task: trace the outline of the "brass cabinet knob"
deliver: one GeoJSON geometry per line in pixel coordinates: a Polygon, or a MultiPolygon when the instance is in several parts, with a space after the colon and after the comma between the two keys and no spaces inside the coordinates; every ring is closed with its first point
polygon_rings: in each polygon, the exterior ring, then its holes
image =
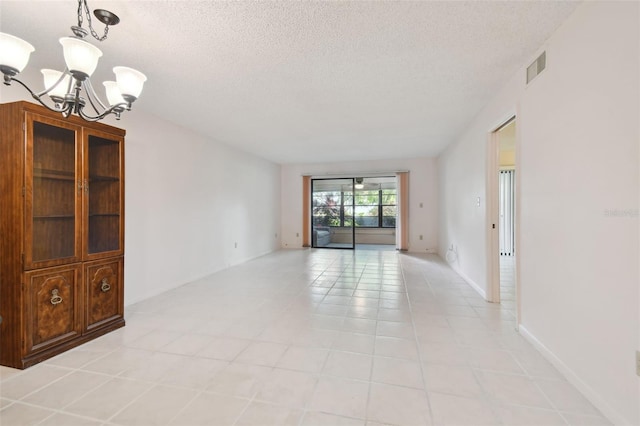
{"type": "Polygon", "coordinates": [[[105,293],[109,291],[111,288],[110,284],[108,283],[106,278],[103,278],[101,281],[101,291],[105,293]]]}
{"type": "Polygon", "coordinates": [[[50,302],[52,305],[56,305],[62,303],[63,301],[62,297],[59,295],[59,291],[58,289],[54,289],[51,294],[52,296],[50,300],[50,302]]]}

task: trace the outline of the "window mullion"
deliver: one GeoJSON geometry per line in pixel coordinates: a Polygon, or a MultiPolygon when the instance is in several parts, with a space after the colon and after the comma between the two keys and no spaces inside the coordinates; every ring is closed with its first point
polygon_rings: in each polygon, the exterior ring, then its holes
{"type": "Polygon", "coordinates": [[[341,197],[340,217],[340,226],[343,227],[344,227],[344,191],[340,191],[341,197]]]}
{"type": "Polygon", "coordinates": [[[382,189],[379,189],[378,194],[378,227],[381,228],[382,226],[383,215],[382,200],[382,189]]]}

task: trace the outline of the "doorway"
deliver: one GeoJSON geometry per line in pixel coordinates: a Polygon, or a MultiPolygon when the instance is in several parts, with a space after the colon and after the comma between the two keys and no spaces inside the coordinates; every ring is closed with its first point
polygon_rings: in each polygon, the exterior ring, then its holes
{"type": "Polygon", "coordinates": [[[398,212],[397,176],[392,176],[359,177],[311,179],[311,247],[318,248],[356,249],[371,250],[396,250],[396,227],[398,212]]]}
{"type": "Polygon", "coordinates": [[[490,223],[490,230],[488,263],[489,279],[491,289],[489,300],[496,303],[501,303],[503,311],[510,313],[516,319],[518,314],[517,273],[517,209],[517,196],[518,192],[516,162],[517,155],[516,148],[517,123],[514,116],[491,133],[488,148],[489,159],[488,164],[488,219],[490,223]]]}
{"type": "Polygon", "coordinates": [[[311,222],[312,226],[311,245],[314,248],[355,249],[354,196],[355,178],[342,178],[340,179],[312,179],[311,184],[311,222]]]}

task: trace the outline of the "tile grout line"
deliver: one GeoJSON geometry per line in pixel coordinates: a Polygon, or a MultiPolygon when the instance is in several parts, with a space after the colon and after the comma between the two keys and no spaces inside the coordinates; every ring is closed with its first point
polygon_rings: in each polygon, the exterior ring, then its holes
{"type": "Polygon", "coordinates": [[[406,290],[406,296],[408,304],[408,308],[410,315],[414,338],[414,342],[418,356],[418,362],[421,374],[421,380],[428,407],[430,424],[434,425],[436,424],[429,394],[427,390],[426,375],[424,369],[424,361],[422,356],[422,352],[420,347],[415,324],[415,319],[413,311],[413,307],[410,300],[410,295],[408,286],[406,286],[406,272],[402,261],[399,261],[406,290]]]}

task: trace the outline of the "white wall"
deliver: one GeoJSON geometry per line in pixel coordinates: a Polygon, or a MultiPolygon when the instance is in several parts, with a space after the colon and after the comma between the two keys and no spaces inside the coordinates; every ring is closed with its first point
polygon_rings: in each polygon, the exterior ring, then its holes
{"type": "Polygon", "coordinates": [[[520,198],[520,219],[519,246],[521,302],[521,329],[615,424],[640,424],[640,379],[635,375],[634,354],[640,346],[638,210],[639,204],[639,146],[640,88],[639,3],[589,2],[581,5],[542,48],[547,51],[547,69],[525,89],[524,67],[504,87],[470,125],[464,135],[439,158],[440,195],[440,252],[443,256],[449,243],[457,244],[459,260],[455,267],[486,291],[485,205],[485,151],[488,132],[517,110],[520,198]],[[483,205],[479,208],[474,205],[476,196],[482,197],[483,205]]]}
{"type": "Polygon", "coordinates": [[[331,177],[326,175],[338,174],[352,176],[365,175],[378,172],[409,171],[409,250],[416,252],[425,252],[430,249],[436,250],[438,244],[437,231],[438,200],[437,191],[437,173],[436,160],[432,158],[418,158],[414,159],[349,162],[322,164],[301,164],[283,165],[281,182],[282,198],[281,210],[282,214],[282,248],[297,248],[302,247],[302,174],[311,174],[315,177],[331,177]],[[423,239],[419,240],[419,235],[423,235],[423,239]]]}
{"type": "Polygon", "coordinates": [[[126,301],[132,303],[230,266],[267,253],[279,248],[280,208],[280,166],[203,138],[185,129],[134,111],[128,116],[126,148],[126,255],[125,263],[126,301]]]}
{"type": "MultiPolygon", "coordinates": [[[[278,249],[280,245],[280,166],[221,144],[206,139],[188,130],[137,110],[135,104],[132,112],[124,114],[122,121],[108,120],[108,123],[127,130],[125,145],[125,304],[129,305],[233,265],[278,249]]],[[[25,92],[18,84],[0,89],[0,101],[5,102],[26,99],[25,92]]],[[[23,79],[37,88],[41,83],[37,74],[27,72],[23,79]]]]}

